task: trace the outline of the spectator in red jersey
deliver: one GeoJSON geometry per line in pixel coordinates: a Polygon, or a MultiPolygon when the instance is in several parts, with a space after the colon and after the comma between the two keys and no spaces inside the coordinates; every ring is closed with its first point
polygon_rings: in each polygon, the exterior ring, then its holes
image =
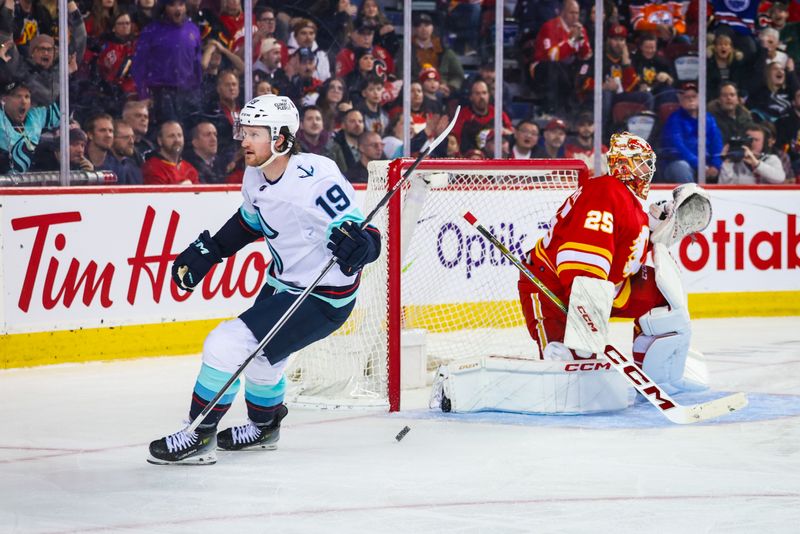
{"type": "Polygon", "coordinates": [[[220,14],[219,19],[223,29],[222,41],[229,50],[236,50],[243,40],[244,34],[244,14],[241,4],[241,0],[221,0],[220,5],[220,14]]]}
{"type": "Polygon", "coordinates": [[[160,125],[157,140],[160,150],[151,154],[142,167],[143,182],[148,185],[183,185],[199,183],[198,172],[189,162],[182,160],[181,156],[184,145],[183,129],[180,122],[169,120],[160,125]]]}
{"type": "Polygon", "coordinates": [[[538,125],[531,121],[527,120],[523,120],[517,126],[514,131],[514,142],[509,155],[509,159],[529,159],[533,157],[533,153],[534,147],[538,144],[540,131],[538,125]]]}
{"type": "Polygon", "coordinates": [[[136,40],[132,32],[132,23],[131,16],[126,12],[121,12],[112,17],[112,30],[101,37],[102,47],[97,60],[98,71],[102,79],[108,83],[119,96],[126,98],[134,96],[136,92],[136,86],[131,73],[132,60],[135,53],[136,40]]]}
{"type": "Polygon", "coordinates": [[[383,61],[386,67],[387,73],[394,73],[395,68],[393,56],[385,49],[378,45],[374,45],[374,36],[377,28],[367,21],[358,18],[355,25],[355,29],[350,33],[350,41],[347,46],[340,51],[336,57],[336,75],[340,77],[347,77],[356,67],[356,59],[357,51],[367,49],[371,50],[374,58],[383,61]]]}
{"type": "Polygon", "coordinates": [[[546,22],[537,35],[534,45],[534,57],[528,69],[532,82],[532,88],[544,98],[543,112],[553,114],[562,113],[571,107],[570,100],[574,98],[575,89],[576,69],[578,62],[588,60],[592,55],[592,49],[585,29],[580,22],[580,9],[576,0],[565,0],[560,15],[546,22]]]}
{"type": "MultiPolygon", "coordinates": [[[[565,145],[565,158],[579,159],[585,162],[590,169],[594,168],[594,143],[595,127],[593,114],[589,112],[583,112],[577,118],[575,124],[575,135],[568,140],[565,145]]],[[[607,173],[606,156],[608,149],[605,145],[601,145],[601,152],[603,157],[601,157],[602,173],[607,173]]]]}
{"type": "Polygon", "coordinates": [[[546,159],[561,158],[565,158],[565,148],[564,146],[566,138],[567,126],[563,120],[556,118],[549,120],[544,129],[544,145],[537,145],[534,149],[532,157],[546,159]]]}
{"type": "MultiPolygon", "coordinates": [[[[487,83],[479,79],[472,86],[470,90],[469,105],[465,110],[463,108],[453,129],[453,133],[459,139],[461,151],[465,153],[469,150],[478,146],[478,140],[482,130],[493,130],[495,108],[490,102],[490,96],[487,83]]],[[[503,135],[511,135],[513,131],[511,122],[507,114],[502,113],[503,135]]]]}

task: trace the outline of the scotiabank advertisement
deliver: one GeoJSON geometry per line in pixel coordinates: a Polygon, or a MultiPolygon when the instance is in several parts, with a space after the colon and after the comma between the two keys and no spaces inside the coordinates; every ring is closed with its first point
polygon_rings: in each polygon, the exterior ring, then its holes
{"type": "MultiPolygon", "coordinates": [[[[193,293],[180,292],[171,282],[171,262],[204,228],[214,232],[240,207],[241,195],[238,189],[223,186],[194,189],[181,188],[165,189],[139,187],[125,190],[97,188],[62,190],[2,191],[0,247],[2,254],[0,325],[4,334],[110,327],[121,325],[163,323],[235,316],[247,307],[263,285],[269,256],[263,242],[255,242],[216,267],[193,293]]],[[[735,292],[783,292],[800,290],[800,187],[768,188],[710,188],[714,213],[710,227],[693,240],[687,239],[673,249],[683,268],[685,286],[690,295],[735,292]]],[[[426,276],[441,281],[437,289],[453,296],[472,278],[488,277],[493,263],[510,278],[508,298],[514,298],[516,274],[507,262],[484,262],[481,266],[467,256],[474,247],[465,247],[463,255],[431,249],[432,269],[441,269],[442,276],[427,271],[426,276]],[[453,275],[463,268],[463,276],[453,275]]],[[[481,207],[481,219],[513,222],[514,214],[503,212],[503,205],[481,207]]],[[[474,236],[475,231],[460,219],[447,222],[453,235],[474,236]]],[[[652,190],[651,200],[671,197],[669,190],[652,190]]],[[[357,200],[364,203],[365,191],[358,191],[357,200]]],[[[515,227],[526,228],[524,220],[515,227]]]]}

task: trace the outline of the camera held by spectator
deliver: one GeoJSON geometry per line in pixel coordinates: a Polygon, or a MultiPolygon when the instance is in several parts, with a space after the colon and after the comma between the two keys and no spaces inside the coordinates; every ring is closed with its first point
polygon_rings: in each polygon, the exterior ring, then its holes
{"type": "Polygon", "coordinates": [[[742,136],[734,136],[730,138],[728,145],[728,150],[723,159],[738,163],[740,162],[745,158],[746,154],[745,148],[750,151],[752,144],[752,138],[746,135],[742,136]]]}

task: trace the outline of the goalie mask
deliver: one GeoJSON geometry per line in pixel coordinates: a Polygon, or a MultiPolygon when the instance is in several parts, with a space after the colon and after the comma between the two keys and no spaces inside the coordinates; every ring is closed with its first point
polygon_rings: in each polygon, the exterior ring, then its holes
{"type": "Polygon", "coordinates": [[[607,161],[610,174],[623,182],[635,195],[644,200],[648,195],[651,181],[655,171],[656,155],[648,142],[640,137],[628,132],[611,135],[609,150],[607,154],[607,161]]]}
{"type": "Polygon", "coordinates": [[[263,171],[276,157],[288,154],[295,142],[295,136],[300,124],[299,114],[292,100],[287,97],[270,94],[257,97],[249,101],[242,109],[234,123],[233,138],[240,141],[243,139],[243,126],[267,127],[270,131],[270,139],[272,156],[259,166],[263,171]],[[277,152],[276,143],[284,126],[288,131],[288,135],[285,135],[284,151],[277,152]]]}

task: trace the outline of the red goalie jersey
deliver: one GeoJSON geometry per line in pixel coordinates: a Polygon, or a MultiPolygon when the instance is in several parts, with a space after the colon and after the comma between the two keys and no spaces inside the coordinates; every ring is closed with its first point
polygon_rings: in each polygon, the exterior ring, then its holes
{"type": "MultiPolygon", "coordinates": [[[[640,291],[640,286],[647,283],[647,273],[640,273],[647,253],[649,236],[648,217],[637,198],[622,181],[612,176],[603,176],[590,180],[569,197],[560,208],[551,222],[550,230],[527,255],[526,262],[532,273],[564,302],[568,302],[573,279],[579,275],[607,280],[615,284],[616,290],[612,315],[634,317],[648,310],[661,298],[657,291],[640,291]],[[645,296],[648,302],[632,304],[645,296]],[[631,293],[639,293],[634,299],[631,293]]],[[[538,343],[541,352],[549,341],[562,341],[566,319],[562,312],[525,277],[521,276],[518,284],[522,308],[530,334],[538,343]]]]}

